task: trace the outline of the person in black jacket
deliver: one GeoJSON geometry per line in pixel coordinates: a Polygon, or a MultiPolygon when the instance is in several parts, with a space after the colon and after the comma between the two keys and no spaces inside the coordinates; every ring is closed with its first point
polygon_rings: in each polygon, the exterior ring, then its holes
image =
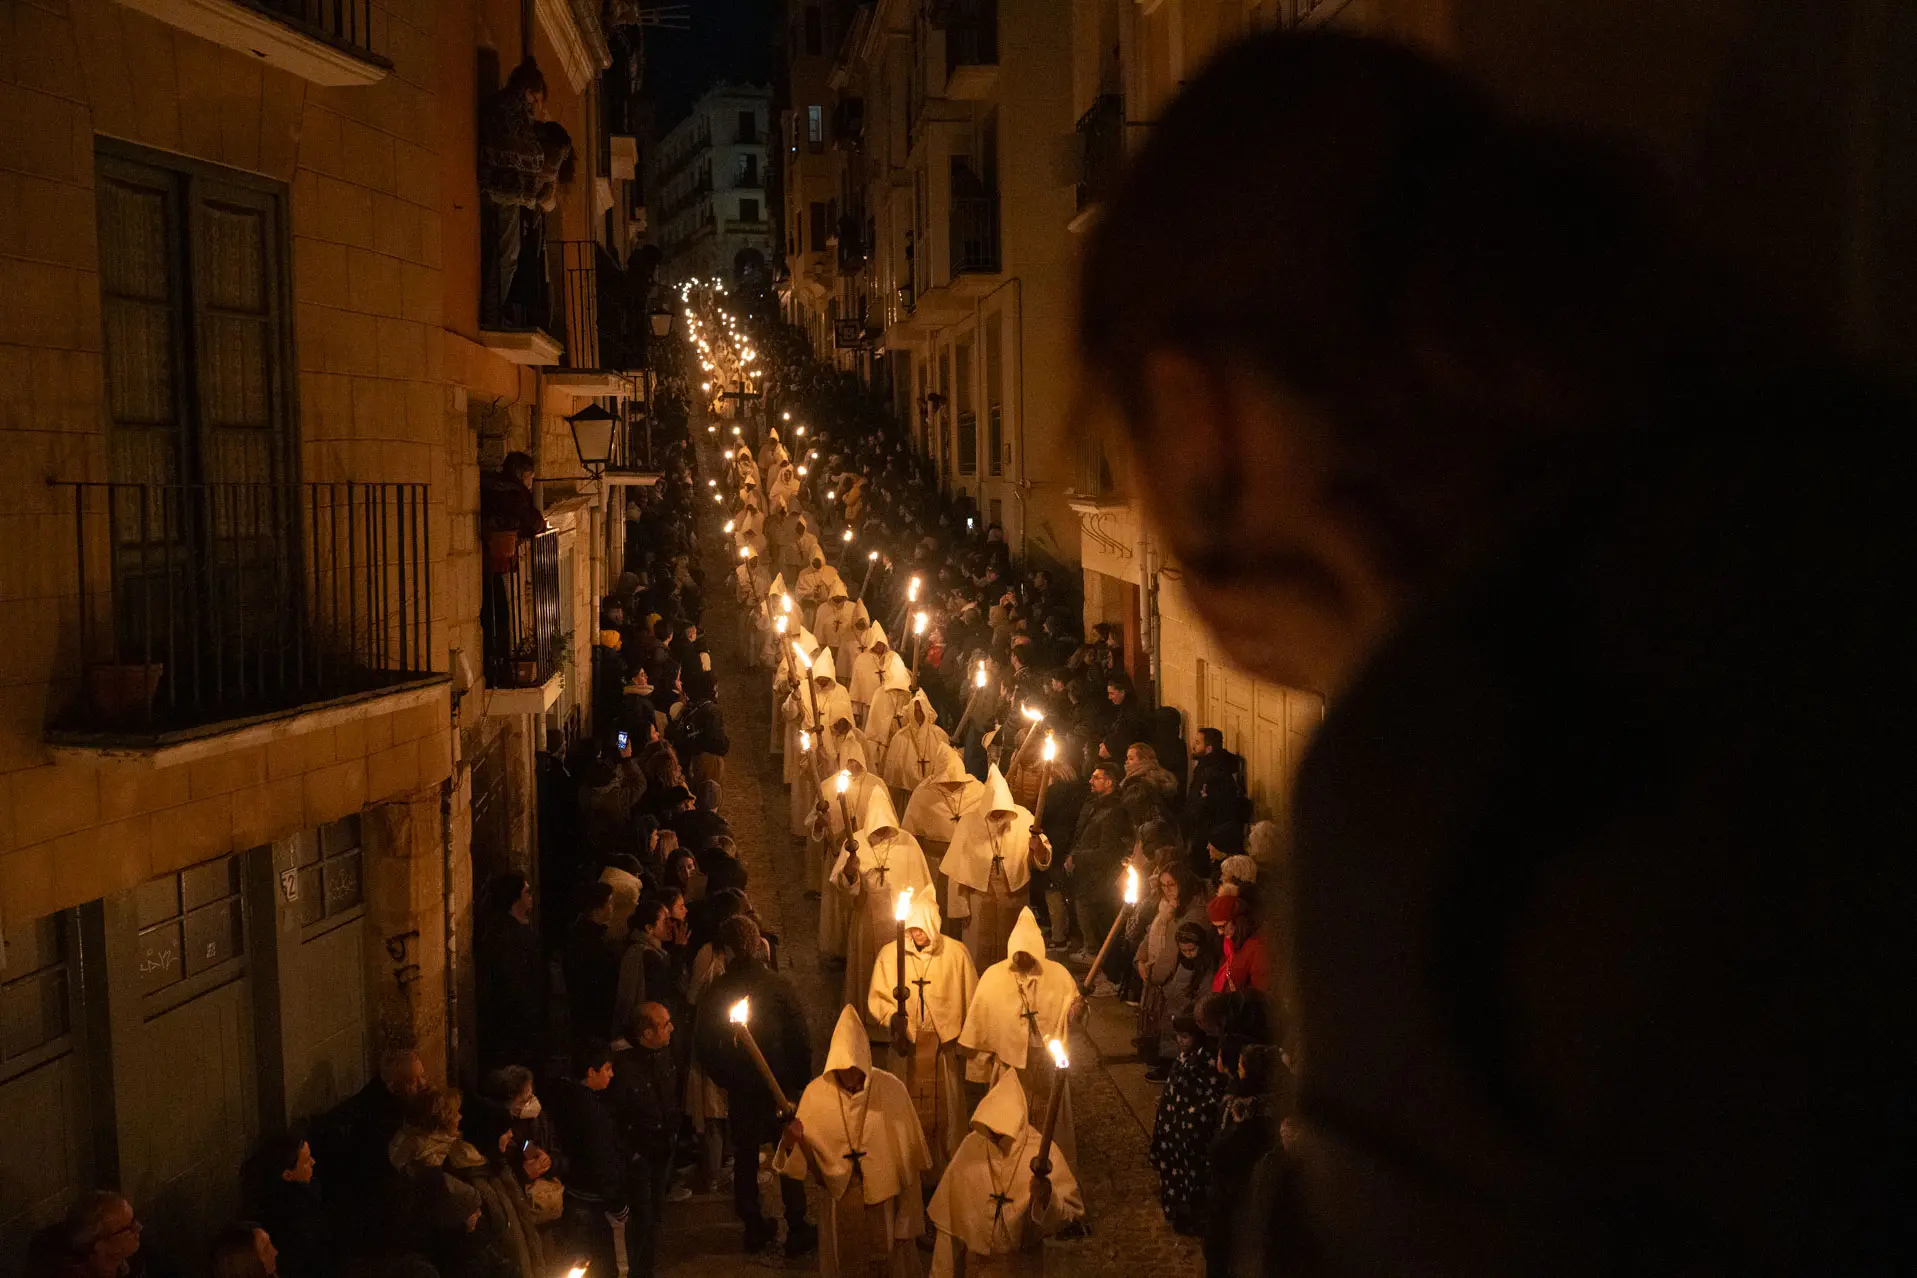
{"type": "Polygon", "coordinates": [[[568,932],[561,956],[572,1039],[607,1038],[612,1030],[612,1010],[620,961],[607,932],[613,917],[614,888],[609,883],[594,880],[584,891],[584,907],[568,932]]]}
{"type": "Polygon", "coordinates": [[[627,1158],[618,1126],[603,1100],[616,1074],[611,1050],[602,1042],[588,1044],[575,1056],[576,1077],[556,1080],[547,1090],[560,1138],[569,1152],[565,1218],[574,1244],[591,1257],[592,1278],[610,1278],[627,1271],[626,1227],[630,1214],[627,1180],[627,1158]]]}
{"type": "MultiPolygon", "coordinates": [[[[722,923],[713,944],[727,957],[727,970],[712,983],[700,1000],[697,1025],[697,1056],[707,1074],[726,1091],[734,1155],[734,1206],[745,1226],[744,1247],[749,1254],[762,1250],[776,1238],[776,1226],[766,1219],[760,1200],[757,1176],[761,1148],[778,1142],[791,1113],[782,1112],[728,1019],[733,1005],[747,999],[750,1030],[790,1106],[802,1092],[813,1074],[811,1044],[804,1010],[790,984],[766,966],[764,945],[757,924],[741,915],[722,923]]],[[[801,1256],[816,1246],[817,1230],[806,1222],[804,1184],[787,1177],[778,1178],[787,1227],[786,1254],[801,1256]]]]}
{"type": "Polygon", "coordinates": [[[1250,814],[1243,779],[1244,759],[1225,748],[1223,732],[1215,727],[1202,727],[1194,748],[1190,785],[1184,813],[1184,824],[1191,867],[1195,873],[1207,879],[1213,878],[1215,868],[1206,850],[1206,841],[1213,829],[1222,824],[1243,822],[1250,814]]]}
{"type": "Polygon", "coordinates": [[[1208,1148],[1206,1190],[1201,1204],[1204,1254],[1207,1276],[1225,1276],[1239,1271],[1232,1268],[1238,1252],[1237,1226],[1249,1201],[1248,1191],[1261,1160],[1272,1154],[1282,1115],[1278,1079],[1285,1071],[1277,1048],[1252,1044],[1240,1047],[1228,1079],[1230,1099],[1226,1101],[1220,1125],[1208,1148]]]}
{"type": "Polygon", "coordinates": [[[342,1222],[341,1235],[355,1251],[378,1251],[403,1230],[404,1222],[395,1218],[398,1199],[390,1190],[397,1175],[387,1155],[392,1138],[402,1126],[407,1099],[428,1087],[426,1072],[417,1050],[393,1047],[382,1054],[378,1076],[327,1115],[315,1129],[317,1160],[328,1168],[328,1181],[334,1189],[333,1207],[342,1222]]]}
{"type": "Polygon", "coordinates": [[[328,1213],[315,1175],[317,1164],[308,1141],[290,1132],[264,1141],[258,1161],[260,1177],[256,1192],[258,1219],[271,1238],[278,1253],[278,1272],[288,1278],[337,1278],[345,1263],[335,1226],[328,1213]]]}
{"type": "Polygon", "coordinates": [[[538,936],[531,923],[533,897],[530,880],[515,870],[494,878],[475,935],[478,1048],[482,1069],[513,1063],[531,1067],[539,1058],[544,1035],[544,968],[538,936]]]}
{"type": "Polygon", "coordinates": [[[614,1082],[607,1095],[630,1160],[629,1197],[633,1210],[628,1229],[628,1254],[632,1278],[652,1278],[658,1236],[669,1191],[674,1146],[683,1115],[678,1071],[672,1048],[674,1025],[672,1013],[658,1002],[642,1003],[621,1049],[614,1054],[614,1082]]]}
{"type": "Polygon", "coordinates": [[[1128,748],[1138,742],[1151,743],[1152,729],[1149,713],[1140,703],[1130,676],[1121,670],[1113,670],[1105,679],[1106,694],[1114,712],[1104,729],[1099,751],[1100,759],[1122,764],[1128,748]]]}

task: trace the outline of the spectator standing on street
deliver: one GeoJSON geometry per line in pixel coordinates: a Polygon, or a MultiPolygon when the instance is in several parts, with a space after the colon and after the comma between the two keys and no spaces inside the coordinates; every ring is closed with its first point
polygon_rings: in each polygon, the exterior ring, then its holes
{"type": "Polygon", "coordinates": [[[622,1147],[620,1129],[604,1101],[616,1073],[612,1052],[603,1042],[587,1044],[575,1055],[573,1076],[558,1080],[549,1090],[555,1122],[569,1156],[565,1216],[572,1244],[592,1258],[590,1278],[627,1278],[629,1270],[626,1227],[630,1215],[626,1153],[622,1147]]]}
{"type": "MultiPolygon", "coordinates": [[[[628,1251],[632,1278],[652,1278],[665,1203],[675,1200],[670,1183],[676,1140],[684,1115],[679,1073],[672,1048],[675,1026],[671,1011],[656,1001],[640,1004],[626,1038],[616,1045],[613,1084],[606,1097],[621,1130],[622,1142],[629,1159],[632,1215],[628,1231],[628,1251]]],[[[681,1190],[677,1201],[691,1196],[681,1190]]]]}
{"type": "Polygon", "coordinates": [[[532,924],[533,892],[527,875],[513,870],[493,879],[475,931],[475,954],[479,1053],[482,1069],[511,1063],[532,1067],[539,1059],[544,1038],[544,964],[538,935],[532,924]]]}

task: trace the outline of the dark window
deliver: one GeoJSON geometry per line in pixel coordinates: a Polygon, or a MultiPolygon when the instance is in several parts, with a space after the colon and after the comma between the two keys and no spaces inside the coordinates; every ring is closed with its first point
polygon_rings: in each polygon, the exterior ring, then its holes
{"type": "Polygon", "coordinates": [[[958,472],[962,475],[976,474],[978,467],[977,442],[977,420],[974,408],[972,381],[972,363],[973,349],[970,341],[957,343],[955,350],[955,385],[958,428],[958,472]]]}
{"type": "Polygon", "coordinates": [[[822,147],[824,142],[824,121],[823,106],[811,105],[807,107],[807,138],[809,146],[815,149],[822,147]]]}
{"type": "Polygon", "coordinates": [[[993,498],[988,501],[988,523],[1002,525],[1002,500],[998,498],[993,498]]]}
{"type": "Polygon", "coordinates": [[[819,56],[823,54],[824,38],[822,9],[816,5],[808,5],[804,13],[804,46],[806,54],[810,56],[819,56]]]}
{"type": "Polygon", "coordinates": [[[813,201],[809,205],[810,227],[809,241],[814,252],[823,251],[830,232],[830,222],[828,206],[825,202],[813,201]]]}
{"type": "Polygon", "coordinates": [[[756,112],[749,110],[737,112],[737,141],[741,143],[753,143],[758,141],[758,136],[756,112]]]}
{"type": "Polygon", "coordinates": [[[746,223],[757,223],[760,219],[760,202],[756,199],[744,198],[739,201],[739,221],[746,223]]]}
{"type": "Polygon", "coordinates": [[[759,176],[758,157],[754,154],[741,154],[736,157],[735,170],[735,187],[756,188],[760,185],[759,176]]]}

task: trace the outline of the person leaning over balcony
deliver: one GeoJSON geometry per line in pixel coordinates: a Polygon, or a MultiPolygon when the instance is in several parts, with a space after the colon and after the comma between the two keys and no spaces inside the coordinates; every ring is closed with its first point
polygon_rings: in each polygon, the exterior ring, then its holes
{"type": "Polygon", "coordinates": [[[545,156],[537,128],[545,107],[546,81],[534,61],[528,58],[514,69],[503,88],[486,103],[481,117],[478,178],[480,192],[490,208],[494,221],[492,244],[497,306],[503,311],[519,261],[523,211],[538,204],[545,156]]]}

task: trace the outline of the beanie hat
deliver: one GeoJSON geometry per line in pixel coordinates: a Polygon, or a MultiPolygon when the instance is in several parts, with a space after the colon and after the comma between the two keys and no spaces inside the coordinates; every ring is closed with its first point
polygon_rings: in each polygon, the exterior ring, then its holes
{"type": "Polygon", "coordinates": [[[1240,912],[1240,900],[1235,894],[1222,894],[1213,898],[1207,908],[1207,916],[1213,924],[1224,924],[1232,922],[1240,912]]]}
{"type": "Polygon", "coordinates": [[[1228,858],[1243,853],[1244,842],[1243,827],[1237,822],[1217,824],[1208,832],[1207,843],[1228,858]]]}
{"type": "Polygon", "coordinates": [[[602,646],[618,651],[622,645],[622,637],[619,631],[612,629],[604,629],[599,632],[598,641],[602,646]]]}
{"type": "Polygon", "coordinates": [[[1221,865],[1221,872],[1224,877],[1241,882],[1256,882],[1258,877],[1258,865],[1250,856],[1239,854],[1227,857],[1221,865]]]}

